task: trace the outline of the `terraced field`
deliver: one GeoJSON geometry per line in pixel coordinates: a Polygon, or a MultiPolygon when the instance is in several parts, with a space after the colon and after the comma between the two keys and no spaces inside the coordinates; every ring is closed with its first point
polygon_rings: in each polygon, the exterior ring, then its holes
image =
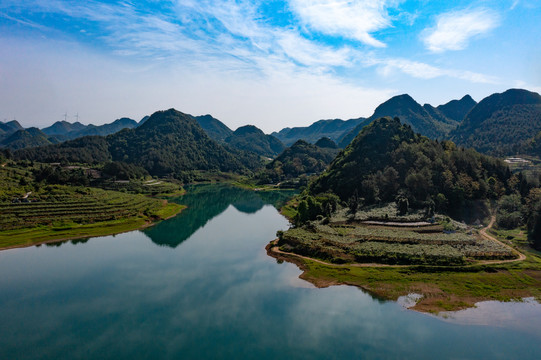
{"type": "Polygon", "coordinates": [[[279,246],[281,250],[318,258],[337,263],[357,262],[362,263],[409,264],[452,265],[463,265],[476,260],[495,259],[511,259],[516,256],[510,249],[494,241],[484,239],[474,232],[470,234],[464,232],[444,233],[443,228],[436,226],[429,226],[416,228],[406,227],[390,227],[361,224],[344,226],[340,223],[332,223],[328,225],[313,223],[311,225],[292,229],[280,234],[279,246]]]}
{"type": "Polygon", "coordinates": [[[110,234],[136,229],[149,224],[153,221],[164,219],[179,212],[182,206],[142,195],[135,195],[93,188],[78,188],[58,185],[50,187],[28,197],[32,202],[0,203],[0,248],[32,245],[36,243],[110,234]]]}

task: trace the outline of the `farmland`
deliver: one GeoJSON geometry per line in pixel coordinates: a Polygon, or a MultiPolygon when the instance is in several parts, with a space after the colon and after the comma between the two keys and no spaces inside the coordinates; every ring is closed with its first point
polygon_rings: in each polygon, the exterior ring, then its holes
{"type": "Polygon", "coordinates": [[[460,223],[449,224],[450,219],[439,217],[440,223],[420,222],[422,215],[413,213],[403,217],[396,215],[396,209],[389,204],[378,208],[360,211],[352,217],[347,218],[343,210],[338,210],[330,219],[318,220],[279,233],[279,246],[282,251],[295,253],[316,258],[334,263],[371,263],[413,265],[468,265],[480,260],[507,260],[516,258],[516,254],[509,247],[480,235],[477,228],[469,228],[460,223]]]}
{"type": "MultiPolygon", "coordinates": [[[[106,190],[94,187],[44,184],[34,180],[29,170],[12,165],[3,167],[0,171],[0,249],[24,246],[47,242],[119,233],[151,225],[153,222],[173,216],[183,208],[180,204],[169,203],[164,200],[126,192],[106,190]]],[[[159,190],[174,190],[172,184],[163,184],[159,190]]]]}

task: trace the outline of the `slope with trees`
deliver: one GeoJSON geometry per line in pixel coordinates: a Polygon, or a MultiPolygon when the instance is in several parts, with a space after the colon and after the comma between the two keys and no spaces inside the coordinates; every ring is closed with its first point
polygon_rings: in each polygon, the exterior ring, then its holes
{"type": "Polygon", "coordinates": [[[284,150],[285,147],[283,143],[272,135],[265,135],[263,131],[252,125],[248,125],[237,128],[230,136],[225,139],[225,142],[231,146],[240,150],[247,151],[263,156],[273,158],[284,150]]]}
{"type": "Polygon", "coordinates": [[[299,140],[290,147],[286,149],[275,159],[271,163],[267,164],[266,168],[258,174],[257,178],[260,183],[278,183],[285,180],[295,179],[303,175],[307,176],[322,173],[340,150],[330,144],[333,141],[327,138],[328,141],[324,140],[318,141],[322,146],[311,144],[303,140],[299,140]]]}
{"type": "Polygon", "coordinates": [[[170,108],[170,110],[155,112],[144,124],[134,129],[126,129],[106,137],[96,136],[87,136],[55,145],[18,150],[14,154],[15,159],[24,159],[45,162],[71,162],[93,164],[114,161],[121,161],[143,167],[152,175],[163,176],[170,176],[185,179],[186,172],[197,170],[232,172],[242,173],[257,168],[260,164],[258,157],[242,151],[223,146],[211,139],[192,117],[170,108]]]}
{"type": "Polygon", "coordinates": [[[369,124],[331,164],[328,170],[311,185],[310,193],[314,194],[332,192],[338,195],[343,201],[347,201],[352,197],[361,197],[366,205],[394,201],[401,196],[412,206],[426,206],[433,203],[437,210],[450,213],[458,217],[466,216],[471,207],[467,206],[478,200],[497,198],[519,186],[516,181],[511,181],[511,174],[507,166],[500,160],[482,155],[471,149],[463,149],[448,141],[439,142],[416,134],[410,126],[401,124],[399,119],[381,118],[369,124]]]}
{"type": "Polygon", "coordinates": [[[467,115],[459,127],[451,133],[452,140],[458,144],[467,147],[472,147],[481,152],[497,156],[509,155],[521,151],[524,142],[528,141],[533,135],[541,131],[541,96],[536,93],[520,89],[511,89],[501,93],[494,94],[479,102],[467,115]]]}
{"type": "Polygon", "coordinates": [[[223,141],[234,132],[222,122],[208,114],[207,115],[197,116],[195,118],[198,123],[209,136],[213,139],[217,141],[223,141]]]}

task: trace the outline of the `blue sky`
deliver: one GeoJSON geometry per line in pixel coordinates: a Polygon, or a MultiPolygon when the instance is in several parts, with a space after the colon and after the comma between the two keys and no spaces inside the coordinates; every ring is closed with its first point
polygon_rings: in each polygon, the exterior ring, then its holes
{"type": "Polygon", "coordinates": [[[319,119],[370,116],[377,105],[394,95],[408,93],[421,103],[438,105],[470,93],[478,101],[489,94],[515,87],[541,92],[541,2],[537,0],[466,1],[422,0],[363,0],[351,1],[309,0],[213,0],[134,1],[0,0],[0,121],[16,119],[23,125],[43,127],[62,119],[66,111],[70,122],[78,112],[81,123],[101,124],[125,116],[138,119],[157,110],[171,108],[196,115],[211,113],[232,128],[252,123],[268,132],[288,126],[305,126],[319,119]]]}

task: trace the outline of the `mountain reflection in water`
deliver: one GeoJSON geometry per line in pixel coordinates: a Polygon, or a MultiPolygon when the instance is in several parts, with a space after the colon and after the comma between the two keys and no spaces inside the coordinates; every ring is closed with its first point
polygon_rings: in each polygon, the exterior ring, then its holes
{"type": "Polygon", "coordinates": [[[248,214],[254,214],[266,205],[272,205],[278,209],[296,192],[290,191],[269,191],[257,192],[227,185],[195,185],[186,187],[186,195],[172,200],[188,207],[174,218],[144,230],[145,234],[156,244],[175,248],[199,229],[206,225],[210,220],[222,213],[231,205],[241,212],[248,214]]]}

